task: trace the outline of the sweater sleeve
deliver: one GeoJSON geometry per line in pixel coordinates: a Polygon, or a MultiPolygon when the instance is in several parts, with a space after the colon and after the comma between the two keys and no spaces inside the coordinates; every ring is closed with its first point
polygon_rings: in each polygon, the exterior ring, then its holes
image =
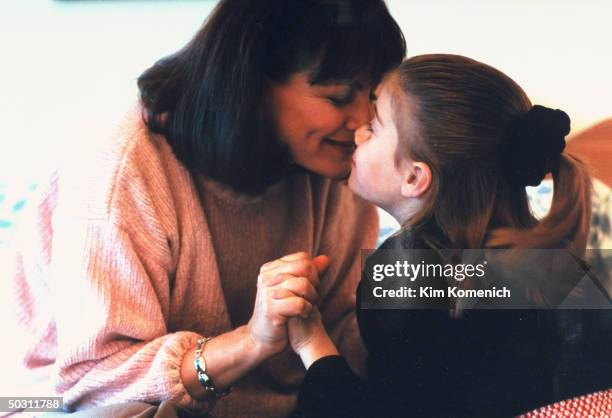
{"type": "Polygon", "coordinates": [[[160,141],[151,141],[137,111],[119,131],[118,139],[113,142],[104,141],[99,149],[94,147],[59,169],[52,193],[44,199],[54,205],[39,204],[38,234],[45,237],[42,247],[46,257],[33,268],[32,258],[22,257],[15,281],[22,306],[20,322],[29,334],[24,361],[26,369],[34,370],[47,366],[51,368],[49,375],[57,393],[63,396],[66,408],[77,409],[133,401],[156,403],[169,399],[184,407],[201,411],[210,406],[191,398],[180,379],[180,366],[185,353],[196,344],[199,334],[180,327],[171,303],[176,272],[179,230],[176,209],[182,201],[175,196],[189,193],[188,175],[176,162],[162,155],[160,141]]]}
{"type": "Polygon", "coordinates": [[[74,221],[56,231],[54,248],[52,299],[55,306],[57,334],[56,389],[70,408],[79,408],[138,400],[155,403],[170,399],[182,406],[193,409],[203,409],[207,406],[190,398],[180,378],[180,367],[184,354],[195,345],[199,335],[190,331],[168,332],[168,305],[170,272],[147,255],[146,249],[138,247],[135,239],[112,222],[100,220],[84,222],[74,221]]]}
{"type": "Polygon", "coordinates": [[[340,353],[345,357],[352,369],[360,375],[364,375],[365,363],[365,350],[360,335],[356,319],[356,289],[361,277],[361,249],[374,249],[378,232],[378,217],[375,207],[356,196],[345,185],[334,183],[330,194],[323,238],[320,253],[328,255],[331,261],[330,267],[323,277],[320,289],[323,297],[320,306],[324,324],[330,336],[337,346],[340,353]]]}

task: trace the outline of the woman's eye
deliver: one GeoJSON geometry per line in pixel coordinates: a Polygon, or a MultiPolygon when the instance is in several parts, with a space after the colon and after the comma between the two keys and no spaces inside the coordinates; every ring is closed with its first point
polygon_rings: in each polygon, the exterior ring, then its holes
{"type": "Polygon", "coordinates": [[[328,98],[332,103],[334,105],[338,107],[343,107],[348,105],[352,103],[354,99],[354,94],[355,93],[351,92],[350,93],[342,96],[329,96],[328,98]]]}

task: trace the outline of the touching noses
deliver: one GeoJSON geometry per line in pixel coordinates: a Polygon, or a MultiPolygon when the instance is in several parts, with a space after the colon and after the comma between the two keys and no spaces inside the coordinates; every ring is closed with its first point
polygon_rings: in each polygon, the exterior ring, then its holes
{"type": "Polygon", "coordinates": [[[368,123],[373,118],[372,105],[370,98],[369,90],[364,88],[357,93],[353,103],[348,109],[348,118],[345,127],[351,131],[355,131],[362,126],[368,123]]]}
{"type": "Polygon", "coordinates": [[[361,126],[356,130],[355,135],[355,142],[358,147],[360,145],[369,139],[371,135],[371,132],[368,124],[366,124],[361,126]]]}

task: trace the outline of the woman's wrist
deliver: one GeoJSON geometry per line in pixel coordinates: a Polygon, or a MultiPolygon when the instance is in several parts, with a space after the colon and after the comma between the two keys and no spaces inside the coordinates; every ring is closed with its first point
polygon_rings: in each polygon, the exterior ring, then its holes
{"type": "MultiPolygon", "coordinates": [[[[209,340],[200,355],[206,359],[206,374],[214,381],[216,391],[222,392],[231,386],[243,376],[273,355],[260,344],[252,338],[247,326],[241,326],[232,331],[214,337],[209,340]]],[[[197,375],[195,364],[195,355],[196,347],[194,346],[183,357],[180,374],[185,388],[194,399],[203,400],[207,399],[209,395],[205,388],[201,385],[197,375]]]]}
{"type": "Polygon", "coordinates": [[[250,327],[250,322],[245,325],[237,328],[243,335],[244,341],[247,347],[246,349],[253,357],[256,361],[261,362],[277,354],[281,351],[270,346],[262,343],[255,338],[250,327]]]}
{"type": "Polygon", "coordinates": [[[296,351],[299,356],[306,369],[309,369],[312,364],[320,358],[332,355],[340,355],[335,345],[326,332],[322,332],[313,337],[305,344],[296,351]]]}

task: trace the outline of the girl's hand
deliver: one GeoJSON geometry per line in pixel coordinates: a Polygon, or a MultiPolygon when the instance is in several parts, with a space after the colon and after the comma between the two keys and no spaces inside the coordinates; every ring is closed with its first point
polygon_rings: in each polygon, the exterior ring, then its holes
{"type": "Polygon", "coordinates": [[[300,317],[290,318],[288,325],[289,340],[292,348],[299,356],[307,369],[317,360],[322,357],[330,355],[337,355],[338,351],[328,335],[322,323],[320,312],[316,306],[314,306],[309,317],[305,319],[300,317]]]}
{"type": "Polygon", "coordinates": [[[320,256],[313,259],[304,251],[286,256],[280,259],[264,264],[261,269],[258,279],[258,287],[253,314],[247,326],[250,336],[263,356],[271,356],[280,352],[286,347],[288,342],[287,321],[292,317],[307,318],[317,300],[316,286],[319,282],[319,275],[327,268],[329,261],[326,256],[320,256]]]}
{"type": "Polygon", "coordinates": [[[290,319],[288,324],[289,340],[291,346],[294,352],[298,355],[310,345],[317,342],[317,337],[326,332],[322,323],[320,312],[317,307],[313,307],[310,316],[306,318],[295,317],[290,319]]]}

